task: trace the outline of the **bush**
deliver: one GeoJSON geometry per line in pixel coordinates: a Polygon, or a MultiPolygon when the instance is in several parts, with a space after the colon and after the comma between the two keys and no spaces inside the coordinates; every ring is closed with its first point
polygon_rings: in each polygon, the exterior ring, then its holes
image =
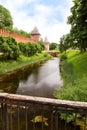
{"type": "Polygon", "coordinates": [[[6,37],[0,36],[0,53],[4,55],[3,56],[7,58],[8,59],[15,59],[15,60],[20,56],[18,55],[22,54],[26,56],[32,56],[36,54],[37,53],[41,53],[44,48],[43,44],[41,43],[33,44],[35,43],[25,43],[27,44],[20,42],[22,43],[18,43],[18,45],[14,38],[10,37],[6,37]]]}
{"type": "Polygon", "coordinates": [[[43,48],[42,44],[37,43],[39,44],[29,43],[23,44],[25,43],[19,43],[19,46],[21,53],[27,56],[32,56],[36,54],[37,53],[41,53],[43,49],[43,48]]]}
{"type": "Polygon", "coordinates": [[[17,59],[19,57],[20,53],[19,47],[17,43],[14,38],[10,37],[0,37],[0,52],[6,57],[8,58],[6,59],[17,59]]]}
{"type": "Polygon", "coordinates": [[[62,61],[67,59],[66,53],[65,55],[64,53],[60,55],[60,60],[62,61]]]}

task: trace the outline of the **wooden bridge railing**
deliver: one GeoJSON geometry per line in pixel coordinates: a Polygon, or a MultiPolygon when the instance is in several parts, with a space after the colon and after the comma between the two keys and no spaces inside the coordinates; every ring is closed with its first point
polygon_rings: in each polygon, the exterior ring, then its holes
{"type": "Polygon", "coordinates": [[[87,116],[87,103],[85,102],[78,102],[61,100],[44,98],[27,96],[17,95],[14,94],[0,93],[0,130],[81,130],[87,130],[86,123],[87,125],[87,120],[86,122],[87,116]],[[70,121],[68,120],[72,120],[71,121],[70,123],[66,123],[70,121]],[[62,119],[61,121],[60,119],[60,115],[62,119]]]}
{"type": "Polygon", "coordinates": [[[52,55],[54,57],[59,57],[57,56],[61,53],[57,51],[58,52],[54,52],[48,51],[48,54],[52,55]]]}

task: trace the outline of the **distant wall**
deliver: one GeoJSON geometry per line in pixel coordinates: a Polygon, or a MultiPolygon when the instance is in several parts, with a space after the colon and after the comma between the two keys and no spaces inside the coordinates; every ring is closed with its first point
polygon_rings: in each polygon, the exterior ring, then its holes
{"type": "Polygon", "coordinates": [[[7,37],[9,36],[13,37],[16,41],[17,42],[19,43],[20,42],[26,43],[29,42],[35,43],[35,40],[31,38],[28,38],[19,34],[14,33],[6,30],[0,29],[0,35],[7,37]]]}

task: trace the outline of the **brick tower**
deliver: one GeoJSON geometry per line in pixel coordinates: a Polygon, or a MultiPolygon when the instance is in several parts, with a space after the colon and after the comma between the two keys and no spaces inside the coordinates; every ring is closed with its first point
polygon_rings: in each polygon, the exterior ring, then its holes
{"type": "Polygon", "coordinates": [[[41,36],[36,26],[31,32],[31,39],[34,40],[37,44],[40,40],[40,36],[41,36]]]}
{"type": "Polygon", "coordinates": [[[44,41],[45,49],[47,51],[49,51],[49,42],[46,36],[44,41]]]}

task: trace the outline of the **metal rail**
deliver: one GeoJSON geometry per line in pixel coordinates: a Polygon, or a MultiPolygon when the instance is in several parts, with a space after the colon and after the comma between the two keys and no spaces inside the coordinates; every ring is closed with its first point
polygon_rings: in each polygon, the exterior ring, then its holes
{"type": "Polygon", "coordinates": [[[85,102],[78,102],[61,100],[45,98],[35,97],[18,95],[5,93],[0,93],[0,130],[87,130],[87,120],[86,122],[87,116],[87,103],[85,102]]]}

